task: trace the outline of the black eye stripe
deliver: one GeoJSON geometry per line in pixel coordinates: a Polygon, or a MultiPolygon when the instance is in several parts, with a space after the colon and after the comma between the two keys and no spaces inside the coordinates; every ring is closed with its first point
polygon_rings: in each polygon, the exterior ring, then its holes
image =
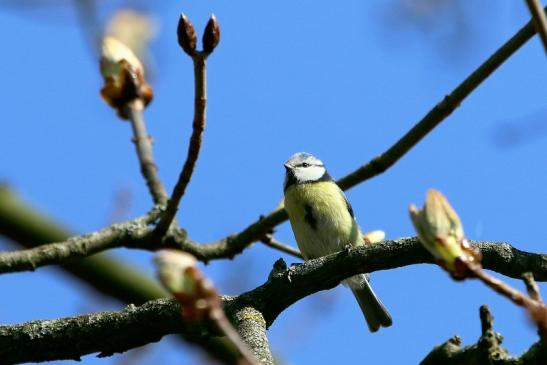
{"type": "Polygon", "coordinates": [[[324,165],[322,164],[317,164],[304,162],[302,163],[301,163],[295,166],[298,167],[303,167],[305,168],[313,166],[320,167],[324,167],[324,165]]]}

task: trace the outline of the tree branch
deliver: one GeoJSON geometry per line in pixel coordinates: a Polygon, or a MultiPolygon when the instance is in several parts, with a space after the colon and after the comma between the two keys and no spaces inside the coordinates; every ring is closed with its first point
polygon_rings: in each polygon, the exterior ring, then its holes
{"type": "Polygon", "coordinates": [[[156,233],[158,237],[162,237],[167,231],[177,212],[180,201],[192,176],[195,165],[198,158],[202,142],[202,138],[205,127],[206,119],[207,87],[206,89],[206,62],[207,54],[196,52],[192,57],[194,68],[195,89],[193,129],[188,149],[187,157],[172,194],[165,211],[156,229],[156,233]]]}
{"type": "MultiPolygon", "coordinates": [[[[167,298],[148,302],[140,307],[128,306],[125,310],[118,312],[103,312],[53,320],[33,321],[16,325],[0,326],[0,358],[3,363],[39,362],[44,361],[66,359],[79,360],[81,356],[91,353],[99,352],[99,357],[108,356],[150,343],[159,341],[164,335],[190,331],[190,327],[184,324],[180,315],[180,306],[167,298]]],[[[200,331],[199,326],[192,331],[200,331]]]]}
{"type": "MultiPolygon", "coordinates": [[[[284,310],[295,302],[315,292],[332,288],[336,286],[345,278],[361,273],[392,269],[404,266],[423,263],[434,263],[434,259],[422,246],[417,238],[401,238],[403,239],[385,241],[369,246],[363,246],[343,251],[317,259],[307,261],[302,264],[283,270],[284,263],[277,263],[276,271],[271,274],[269,280],[261,286],[251,291],[236,297],[233,302],[227,303],[227,311],[231,304],[237,307],[252,306],[262,313],[268,326],[272,324],[276,317],[284,310]]],[[[541,254],[532,254],[514,249],[510,245],[471,241],[470,243],[479,249],[483,257],[483,267],[517,279],[526,271],[531,271],[538,280],[547,281],[547,255],[541,254]]]]}
{"type": "Polygon", "coordinates": [[[539,0],[525,0],[531,13],[535,28],[538,33],[541,40],[544,48],[547,53],[547,18],[539,0]]]}
{"type": "Polygon", "coordinates": [[[235,312],[232,318],[236,329],[242,339],[251,351],[255,358],[259,360],[262,365],[273,365],[274,363],[273,357],[270,350],[266,330],[266,323],[261,313],[252,307],[244,307],[235,312]]]}
{"type": "Polygon", "coordinates": [[[283,243],[277,240],[270,234],[268,234],[260,241],[263,243],[267,246],[295,257],[301,259],[303,259],[302,255],[299,250],[293,247],[283,243]]]}
{"type": "MultiPolygon", "coordinates": [[[[105,254],[97,254],[75,262],[63,264],[61,268],[96,290],[100,292],[127,303],[141,304],[148,300],[167,296],[165,291],[153,280],[128,265],[105,254]]],[[[65,242],[72,234],[30,207],[4,185],[0,185],[0,233],[9,239],[25,247],[33,247],[50,242],[65,242]]]]}
{"type": "Polygon", "coordinates": [[[139,241],[151,232],[147,225],[157,218],[160,213],[160,209],[155,209],[146,215],[131,221],[115,224],[103,230],[88,234],[79,236],[74,236],[63,242],[53,243],[41,245],[31,249],[0,253],[0,273],[20,271],[32,271],[39,267],[47,265],[66,263],[67,261],[86,257],[98,252],[111,248],[123,246],[123,242],[134,241],[139,241]]]}
{"type": "MultiPolygon", "coordinates": [[[[288,268],[281,259],[275,265],[267,281],[262,285],[237,297],[223,298],[225,311],[258,358],[267,359],[267,343],[261,328],[268,328],[283,311],[297,301],[313,293],[335,287],[346,278],[360,273],[391,269],[418,263],[433,263],[433,258],[415,238],[405,238],[351,249],[310,261],[288,268]],[[264,322],[253,314],[261,313],[264,322]],[[255,322],[241,322],[244,318],[255,322]]],[[[35,321],[25,324],[9,326],[0,326],[0,358],[21,361],[36,361],[40,359],[73,358],[90,352],[112,353],[126,350],[132,346],[139,346],[151,341],[156,341],[163,335],[180,331],[187,333],[180,320],[179,306],[172,301],[161,300],[148,303],[142,313],[148,313],[134,321],[130,314],[139,312],[132,309],[116,313],[88,315],[55,321],[35,321]],[[106,335],[102,334],[106,327],[110,332],[106,335]],[[113,318],[117,321],[115,326],[109,318],[113,318]],[[112,339],[120,337],[118,341],[112,339]]],[[[482,252],[484,267],[514,277],[519,277],[523,272],[530,271],[540,280],[547,280],[547,255],[532,254],[516,250],[505,244],[472,243],[482,252]],[[507,266],[516,266],[508,271],[507,266]]],[[[209,333],[199,326],[197,333],[203,335],[209,333]]]]}
{"type": "Polygon", "coordinates": [[[547,354],[547,348],[539,341],[534,344],[524,353],[519,357],[513,357],[501,346],[503,338],[499,333],[494,332],[492,325],[493,319],[486,305],[480,306],[481,332],[481,336],[475,344],[461,348],[461,338],[456,336],[439,346],[435,347],[419,365],[458,365],[462,364],[471,365],[495,364],[504,365],[543,365],[547,354]]]}
{"type": "Polygon", "coordinates": [[[533,276],[530,272],[527,272],[522,275],[522,277],[525,283],[527,291],[530,297],[534,300],[541,302],[543,302],[539,289],[539,288],[533,276]]]}
{"type": "Polygon", "coordinates": [[[173,299],[156,299],[137,307],[130,305],[120,312],[101,312],[52,320],[38,320],[12,325],[0,325],[0,358],[2,364],[9,364],[69,359],[79,360],[81,356],[98,352],[98,357],[105,357],[158,341],[165,335],[180,334],[190,342],[197,344],[211,355],[227,364],[241,364],[239,358],[225,342],[225,338],[219,337],[217,332],[211,327],[199,322],[186,323],[181,319],[180,305],[173,299]]]}
{"type": "MultiPolygon", "coordinates": [[[[64,263],[60,267],[85,284],[101,293],[126,303],[134,303],[139,305],[151,299],[166,297],[168,294],[154,280],[124,263],[105,254],[96,254],[77,261],[64,263]]],[[[61,252],[72,249],[66,240],[71,234],[30,207],[4,185],[0,185],[0,233],[12,240],[27,247],[33,247],[45,242],[59,241],[63,242],[61,252]]],[[[222,338],[200,338],[196,342],[211,355],[229,364],[238,364],[238,355],[230,344],[222,338]]],[[[142,231],[138,222],[128,222],[127,227],[110,228],[114,231],[128,235],[135,234],[135,240],[142,231]]],[[[95,234],[81,236],[85,244],[86,239],[93,241],[95,234]]],[[[101,246],[97,251],[105,250],[105,246],[101,246]]],[[[58,258],[53,255],[52,259],[57,262],[58,258]]],[[[5,359],[0,355],[0,364],[5,359]]],[[[106,245],[110,244],[107,240],[102,242],[106,245]]],[[[38,246],[37,251],[41,251],[43,247],[38,246]]],[[[33,250],[23,250],[15,253],[29,251],[33,250]]],[[[86,251],[84,257],[91,253],[86,251]]],[[[111,238],[118,236],[112,234],[111,238]]],[[[87,246],[82,244],[83,249],[87,246]]],[[[49,264],[55,263],[50,260],[49,264]]]]}
{"type": "MultiPolygon", "coordinates": [[[[203,245],[190,241],[181,233],[180,237],[172,234],[168,234],[160,246],[156,242],[153,229],[146,227],[145,223],[158,215],[156,210],[151,215],[121,224],[117,224],[98,232],[72,238],[67,241],[43,245],[33,249],[10,252],[0,253],[0,273],[17,271],[32,270],[43,265],[58,264],[77,257],[83,257],[89,254],[116,247],[144,249],[153,251],[164,248],[177,248],[189,253],[205,261],[214,250],[223,248],[211,244],[203,245]]],[[[470,241],[478,247],[483,255],[483,266],[510,277],[519,278],[525,271],[531,271],[537,280],[542,281],[547,280],[547,255],[524,252],[517,249],[506,243],[470,241]]],[[[371,250],[389,266],[382,266],[367,272],[426,262],[434,262],[416,238],[403,238],[396,240],[387,240],[357,250],[371,250]]]]}
{"type": "Polygon", "coordinates": [[[154,204],[165,205],[167,202],[167,194],[158,174],[157,167],[154,161],[152,149],[152,143],[151,138],[147,132],[143,116],[144,105],[141,99],[135,99],[127,104],[125,108],[125,112],[130,120],[133,132],[133,141],[135,144],[141,170],[143,176],[153,199],[154,204]]]}

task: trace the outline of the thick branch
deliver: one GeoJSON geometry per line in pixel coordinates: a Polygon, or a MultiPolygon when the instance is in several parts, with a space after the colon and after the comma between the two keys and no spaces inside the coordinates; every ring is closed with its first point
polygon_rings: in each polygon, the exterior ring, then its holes
{"type": "Polygon", "coordinates": [[[157,227],[156,232],[158,237],[162,237],[168,229],[176,214],[180,202],[190,181],[201,147],[203,134],[206,122],[206,107],[207,99],[206,76],[206,55],[201,53],[195,53],[193,57],[195,86],[193,129],[189,145],[186,159],[164,214],[157,227]]]}
{"type": "MultiPolygon", "coordinates": [[[[239,307],[252,306],[262,313],[269,327],[280,313],[295,302],[310,294],[335,287],[344,279],[359,273],[391,269],[421,263],[434,263],[434,259],[422,246],[416,238],[404,238],[351,249],[300,264],[287,270],[281,270],[277,267],[277,272],[271,274],[269,280],[261,286],[251,291],[241,295],[228,304],[239,307]]],[[[484,268],[501,273],[507,276],[518,278],[526,271],[531,271],[538,280],[547,280],[547,255],[541,254],[532,254],[517,250],[506,244],[497,244],[486,242],[470,242],[479,249],[483,257],[484,268]]]]}
{"type": "Polygon", "coordinates": [[[180,314],[180,308],[174,301],[164,299],[147,302],[142,307],[129,306],[121,312],[104,312],[65,318],[55,320],[33,321],[21,324],[8,326],[0,326],[0,359],[5,363],[38,362],[52,360],[68,359],[79,360],[82,355],[99,352],[99,357],[108,356],[150,343],[159,341],[164,335],[181,332],[188,332],[189,328],[183,324],[180,314]]]}
{"type": "Polygon", "coordinates": [[[270,350],[266,330],[266,323],[261,313],[252,307],[246,307],[240,309],[234,313],[233,320],[235,327],[241,338],[251,351],[254,356],[262,365],[273,365],[274,363],[273,357],[270,350]]]}
{"type": "Polygon", "coordinates": [[[133,134],[133,141],[135,144],[142,175],[144,177],[151,195],[155,204],[163,205],[167,203],[167,194],[163,185],[159,177],[157,167],[154,161],[152,149],[152,143],[151,138],[147,132],[143,116],[144,105],[141,99],[135,99],[126,106],[125,111],[131,123],[133,134]]]}
{"type": "Polygon", "coordinates": [[[116,353],[121,353],[140,346],[159,341],[163,336],[171,334],[182,334],[188,341],[196,343],[216,358],[227,364],[240,364],[240,360],[222,337],[215,337],[219,334],[207,325],[199,322],[185,323],[182,319],[179,304],[173,299],[156,299],[148,302],[139,307],[131,305],[119,312],[101,312],[52,320],[37,320],[19,324],[0,326],[0,359],[2,364],[9,364],[29,362],[38,362],[67,359],[78,360],[84,355],[95,353],[100,357],[110,356],[116,353]]]}
{"type": "MultiPolygon", "coordinates": [[[[283,261],[278,261],[266,282],[253,290],[232,298],[224,298],[225,310],[244,338],[257,356],[262,359],[266,354],[266,343],[261,340],[262,325],[257,316],[252,318],[256,323],[240,323],[242,310],[250,308],[248,313],[261,313],[266,328],[270,326],[280,313],[297,301],[313,293],[335,287],[344,279],[359,273],[390,269],[418,263],[432,263],[433,259],[414,237],[392,241],[386,241],[370,246],[364,246],[306,262],[287,269],[283,261]],[[251,326],[254,334],[248,333],[240,326],[251,326]]],[[[56,321],[56,326],[50,326],[51,321],[36,321],[29,325],[0,326],[0,352],[1,358],[20,359],[33,362],[40,356],[54,356],[20,350],[29,348],[25,343],[33,343],[32,347],[50,353],[40,344],[52,341],[51,350],[58,346],[64,348],[61,358],[71,358],[91,352],[106,352],[123,351],[132,346],[138,346],[150,341],[156,341],[163,335],[182,330],[175,320],[174,313],[178,313],[178,305],[170,301],[154,301],[149,308],[155,312],[144,320],[124,322],[130,312],[126,311],[119,314],[114,314],[114,318],[126,318],[111,328],[94,315],[81,316],[83,323],[75,319],[56,321]],[[124,333],[135,334],[134,338],[128,340],[133,342],[116,342],[108,336],[116,337],[119,330],[124,333]],[[71,335],[72,340],[63,337],[61,333],[71,333],[68,329],[76,323],[86,324],[75,335],[71,335]],[[110,335],[102,335],[103,325],[110,328],[110,335]],[[147,333],[143,340],[135,337],[143,331],[147,333]],[[71,350],[73,341],[78,341],[80,347],[71,350]],[[73,324],[64,327],[66,321],[73,324]],[[91,326],[92,330],[85,330],[91,326]]],[[[508,249],[508,245],[481,243],[476,245],[483,255],[485,268],[518,277],[524,272],[531,271],[538,279],[547,280],[547,255],[531,254],[512,249],[508,249]],[[516,266],[507,272],[507,266],[516,266]]],[[[128,335],[118,334],[123,341],[128,335]]]]}

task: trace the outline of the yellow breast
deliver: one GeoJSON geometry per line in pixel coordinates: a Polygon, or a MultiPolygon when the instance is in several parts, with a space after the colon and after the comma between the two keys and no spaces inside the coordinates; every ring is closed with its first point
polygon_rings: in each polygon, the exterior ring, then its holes
{"type": "Polygon", "coordinates": [[[349,211],[343,193],[335,183],[330,181],[312,183],[292,185],[285,191],[285,205],[295,237],[301,251],[306,258],[313,258],[323,256],[341,250],[347,245],[361,245],[361,237],[358,226],[349,211]]]}

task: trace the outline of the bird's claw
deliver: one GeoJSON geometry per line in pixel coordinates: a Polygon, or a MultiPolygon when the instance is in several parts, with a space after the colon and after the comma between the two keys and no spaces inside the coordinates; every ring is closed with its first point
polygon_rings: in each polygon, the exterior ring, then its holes
{"type": "Polygon", "coordinates": [[[296,269],[296,265],[292,264],[287,270],[287,278],[290,283],[292,282],[292,278],[291,278],[294,273],[295,273],[296,269]]]}

